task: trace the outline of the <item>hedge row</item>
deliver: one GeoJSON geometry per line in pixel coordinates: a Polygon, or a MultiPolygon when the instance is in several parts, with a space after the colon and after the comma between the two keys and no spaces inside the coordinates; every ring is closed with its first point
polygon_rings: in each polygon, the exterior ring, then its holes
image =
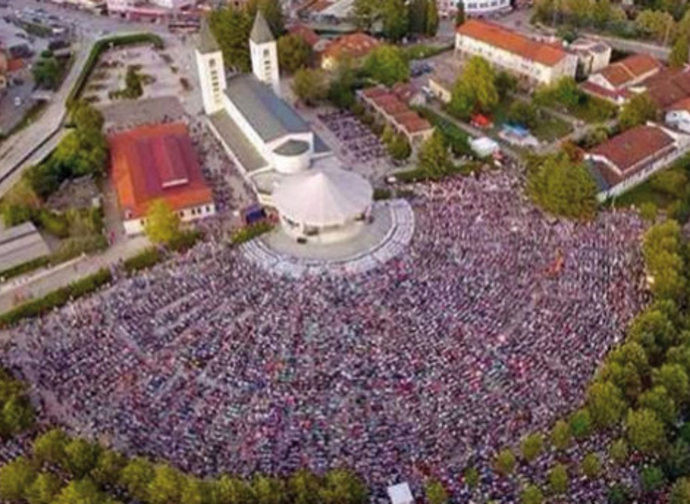
{"type": "Polygon", "coordinates": [[[95,273],[49,293],[43,297],[23,304],[1,315],[0,316],[0,328],[4,328],[12,325],[25,318],[35,317],[41,315],[74,299],[78,298],[95,291],[112,280],[112,275],[108,269],[104,268],[95,273]]]}
{"type": "Polygon", "coordinates": [[[12,278],[34,270],[49,264],[50,260],[49,256],[43,256],[32,260],[4,270],[0,271],[0,279],[7,280],[12,278]]]}
{"type": "Polygon", "coordinates": [[[123,266],[126,273],[131,274],[137,271],[148,268],[158,263],[161,259],[161,255],[159,249],[156,247],[149,247],[136,255],[124,261],[123,266]]]}
{"type": "Polygon", "coordinates": [[[241,228],[234,233],[231,238],[231,243],[234,245],[238,245],[247,242],[260,235],[269,231],[273,228],[273,224],[267,221],[261,221],[254,224],[241,228]]]}
{"type": "Polygon", "coordinates": [[[116,47],[144,43],[151,43],[155,48],[160,49],[164,48],[164,43],[161,37],[157,35],[149,33],[139,33],[126,35],[110,37],[98,40],[94,45],[83,68],[67,98],[66,102],[68,107],[77,100],[83,89],[89,76],[95,67],[101,54],[112,47],[116,47]]]}

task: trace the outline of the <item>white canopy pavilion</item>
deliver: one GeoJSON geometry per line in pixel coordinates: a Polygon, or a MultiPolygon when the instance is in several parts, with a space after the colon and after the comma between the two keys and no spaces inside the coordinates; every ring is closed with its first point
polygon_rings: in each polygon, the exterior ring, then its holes
{"type": "Polygon", "coordinates": [[[366,223],[373,199],[373,188],[367,180],[358,174],[333,166],[324,166],[311,169],[283,178],[272,194],[273,203],[279,212],[283,228],[287,234],[297,239],[318,243],[332,243],[348,239],[357,234],[366,223]]]}

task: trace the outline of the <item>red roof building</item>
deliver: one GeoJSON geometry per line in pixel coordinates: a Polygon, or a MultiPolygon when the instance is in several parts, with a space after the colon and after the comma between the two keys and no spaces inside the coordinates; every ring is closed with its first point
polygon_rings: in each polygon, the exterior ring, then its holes
{"type": "Polygon", "coordinates": [[[109,141],[111,164],[111,179],[116,190],[119,204],[125,223],[125,229],[128,234],[140,233],[143,229],[143,223],[148,207],[154,200],[163,199],[178,213],[183,221],[193,220],[215,214],[215,208],[211,190],[204,180],[196,154],[186,127],[182,122],[149,126],[144,126],[110,136],[109,141]]]}
{"type": "Polygon", "coordinates": [[[375,48],[379,46],[380,42],[375,38],[361,32],[341,36],[334,40],[323,50],[321,64],[324,69],[332,69],[338,59],[345,57],[356,59],[365,57],[375,48]]]}
{"type": "Polygon", "coordinates": [[[632,96],[631,88],[638,86],[660,73],[664,68],[661,62],[646,54],[634,54],[608,66],[604,67],[601,71],[591,74],[582,86],[583,90],[588,93],[619,104],[623,103],[632,96]]]}
{"type": "Polygon", "coordinates": [[[589,162],[602,194],[608,197],[620,194],[631,187],[641,182],[663,167],[667,166],[678,157],[688,150],[688,139],[661,127],[650,123],[632,128],[608,140],[589,151],[584,157],[589,162]]]}

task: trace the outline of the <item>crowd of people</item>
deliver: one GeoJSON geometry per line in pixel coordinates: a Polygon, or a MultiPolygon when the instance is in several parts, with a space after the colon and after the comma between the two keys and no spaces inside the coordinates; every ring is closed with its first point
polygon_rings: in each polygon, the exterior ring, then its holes
{"type": "MultiPolygon", "coordinates": [[[[632,212],[605,212],[592,223],[577,223],[548,219],[523,200],[515,177],[505,172],[410,186],[416,221],[414,241],[402,255],[367,273],[353,276],[307,276],[297,280],[270,274],[246,261],[238,251],[212,239],[198,245],[184,255],[132,278],[121,278],[107,290],[16,328],[11,345],[1,354],[1,362],[32,384],[48,416],[79,434],[107,439],[124,452],[160,456],[181,468],[198,474],[266,472],[279,475],[306,466],[316,471],[343,465],[356,471],[379,493],[390,483],[408,480],[418,495],[420,484],[430,476],[440,479],[455,496],[465,499],[469,492],[460,475],[469,462],[480,468],[482,494],[508,503],[519,489],[514,479],[500,478],[489,470],[497,450],[515,444],[524,434],[547,428],[582,401],[584,389],[605,352],[622,337],[625,326],[645,301],[639,242],[644,225],[632,212]]],[[[604,495],[605,483],[582,480],[572,490],[586,501],[604,495]]],[[[548,466],[550,454],[536,464],[548,466]]]]}
{"type": "Polygon", "coordinates": [[[354,115],[352,112],[345,110],[337,110],[317,115],[319,120],[331,131],[340,142],[340,147],[344,148],[345,155],[349,157],[353,157],[357,163],[367,163],[384,158],[388,155],[386,149],[377,136],[373,134],[371,130],[358,119],[354,115]]]}

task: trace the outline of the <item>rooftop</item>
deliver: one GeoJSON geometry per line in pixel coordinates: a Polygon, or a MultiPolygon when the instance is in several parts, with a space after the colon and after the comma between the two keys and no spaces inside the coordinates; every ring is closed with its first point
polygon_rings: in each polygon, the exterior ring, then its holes
{"type": "Polygon", "coordinates": [[[46,243],[32,222],[26,222],[0,231],[0,271],[5,271],[21,264],[49,255],[50,251],[46,243]]]}
{"type": "Polygon", "coordinates": [[[201,25],[199,33],[199,44],[198,49],[200,53],[207,53],[219,51],[220,47],[217,41],[210,28],[208,17],[204,16],[201,21],[201,25]]]}
{"type": "Polygon", "coordinates": [[[590,154],[601,156],[607,159],[617,167],[624,176],[630,175],[627,171],[635,168],[638,163],[656,155],[661,151],[675,144],[674,139],[660,127],[648,125],[642,125],[630,129],[610,139],[591,150],[590,154]]]}
{"type": "Polygon", "coordinates": [[[660,70],[663,66],[657,59],[645,54],[634,54],[607,66],[597,73],[603,77],[614,87],[621,87],[633,84],[653,72],[660,70]]]}
{"type": "Polygon", "coordinates": [[[554,66],[567,56],[566,51],[552,45],[536,41],[518,33],[492,23],[474,19],[470,19],[457,28],[457,34],[472,38],[502,49],[547,66],[554,66]]]}
{"type": "Polygon", "coordinates": [[[255,43],[260,44],[274,41],[275,39],[269,25],[261,11],[258,9],[250,35],[250,40],[255,43]]]}
{"type": "Polygon", "coordinates": [[[186,127],[182,122],[149,126],[145,126],[113,135],[109,139],[111,162],[111,176],[116,189],[121,210],[125,213],[125,219],[141,217],[145,215],[149,204],[156,199],[165,199],[174,210],[180,210],[213,202],[212,193],[202,177],[201,170],[186,127]]]}
{"type": "Polygon", "coordinates": [[[225,93],[246,119],[265,143],[292,133],[306,133],[311,131],[308,124],[304,120],[293,108],[273,92],[269,86],[259,81],[251,74],[240,74],[229,79],[225,93]]]}
{"type": "Polygon", "coordinates": [[[342,56],[347,56],[355,58],[364,57],[372,50],[380,45],[380,42],[375,38],[361,32],[341,36],[334,40],[327,46],[323,52],[324,57],[338,58],[342,56]]]}

